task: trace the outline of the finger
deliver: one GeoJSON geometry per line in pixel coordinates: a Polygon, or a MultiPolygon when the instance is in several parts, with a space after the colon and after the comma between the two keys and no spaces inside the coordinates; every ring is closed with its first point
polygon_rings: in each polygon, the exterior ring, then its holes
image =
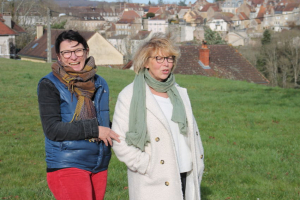
{"type": "Polygon", "coordinates": [[[104,142],[107,147],[108,145],[107,139],[104,139],[103,142],[104,142]]]}
{"type": "Polygon", "coordinates": [[[111,147],[112,145],[112,140],[109,136],[107,139],[110,145],[111,147]]]}
{"type": "Polygon", "coordinates": [[[119,136],[120,137],[117,133],[116,133],[113,131],[110,132],[110,137],[117,141],[119,144],[120,142],[119,136]]]}

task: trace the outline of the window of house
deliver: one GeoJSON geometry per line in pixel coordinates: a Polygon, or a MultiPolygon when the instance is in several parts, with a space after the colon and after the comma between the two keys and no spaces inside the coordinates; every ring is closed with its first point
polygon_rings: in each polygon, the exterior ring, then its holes
{"type": "Polygon", "coordinates": [[[32,47],[33,50],[38,44],[39,43],[35,43],[32,47]]]}

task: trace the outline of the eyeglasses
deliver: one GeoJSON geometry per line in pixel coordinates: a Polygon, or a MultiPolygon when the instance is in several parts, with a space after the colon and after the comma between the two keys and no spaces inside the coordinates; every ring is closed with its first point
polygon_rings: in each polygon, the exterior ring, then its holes
{"type": "Polygon", "coordinates": [[[84,55],[84,51],[87,49],[77,49],[73,51],[67,51],[69,50],[63,51],[60,52],[65,59],[67,59],[71,57],[72,56],[72,52],[74,52],[74,54],[78,57],[80,57],[84,55]]]}
{"type": "Polygon", "coordinates": [[[167,62],[170,63],[174,63],[175,59],[175,56],[171,56],[165,57],[157,56],[155,57],[148,57],[151,58],[155,58],[158,64],[159,63],[163,63],[165,60],[166,58],[167,60],[167,62]]]}

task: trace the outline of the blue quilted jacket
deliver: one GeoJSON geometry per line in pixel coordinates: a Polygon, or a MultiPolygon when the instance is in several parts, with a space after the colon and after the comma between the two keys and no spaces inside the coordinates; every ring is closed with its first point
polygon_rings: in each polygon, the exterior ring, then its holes
{"type": "MultiPolygon", "coordinates": [[[[48,168],[66,168],[73,167],[89,171],[95,173],[106,170],[108,166],[111,156],[111,151],[110,146],[107,147],[102,141],[98,143],[96,142],[90,142],[87,140],[82,140],[64,141],[60,142],[51,140],[46,137],[45,138],[46,164],[48,168]]],[[[107,82],[101,77],[97,75],[95,77],[95,83],[96,91],[94,97],[94,103],[97,115],[98,125],[101,126],[109,127],[110,123],[109,116],[109,92],[107,82]]],[[[71,94],[66,86],[57,79],[51,72],[40,80],[49,79],[57,88],[60,94],[61,103],[60,105],[62,121],[65,122],[69,122],[72,120],[75,110],[77,102],[75,95],[71,99],[71,94]]]]}

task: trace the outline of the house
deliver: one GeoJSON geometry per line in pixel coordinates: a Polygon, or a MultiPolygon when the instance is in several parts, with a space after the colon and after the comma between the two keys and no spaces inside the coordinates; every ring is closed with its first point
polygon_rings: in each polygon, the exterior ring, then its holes
{"type": "Polygon", "coordinates": [[[154,33],[163,32],[161,33],[166,33],[168,28],[168,18],[166,14],[164,12],[163,14],[156,16],[152,18],[148,19],[148,31],[152,31],[154,33]]]}
{"type": "Polygon", "coordinates": [[[131,10],[125,9],[121,16],[120,20],[116,23],[116,35],[126,35],[133,36],[137,34],[142,28],[142,18],[139,16],[140,15],[133,10],[131,10]]]}
{"type": "Polygon", "coordinates": [[[121,10],[120,8],[104,6],[100,8],[87,6],[79,6],[77,7],[65,7],[65,13],[69,16],[79,17],[78,16],[79,13],[89,13],[93,14],[97,13],[98,14],[107,21],[114,22],[118,21],[119,20],[119,16],[121,12],[121,10]]]}
{"type": "Polygon", "coordinates": [[[275,12],[274,31],[281,31],[284,29],[288,29],[289,26],[294,25],[300,24],[299,20],[300,16],[299,12],[300,10],[300,4],[298,3],[287,3],[284,1],[282,1],[278,3],[278,4],[275,8],[275,12]]]}
{"type": "Polygon", "coordinates": [[[72,29],[90,31],[102,30],[105,23],[105,19],[97,12],[78,12],[76,18],[75,18],[68,20],[65,26],[66,29],[72,29]]]}
{"type": "Polygon", "coordinates": [[[249,44],[250,39],[245,31],[241,32],[229,32],[226,37],[227,37],[226,42],[227,40],[227,43],[233,46],[245,46],[249,44]]]}
{"type": "Polygon", "coordinates": [[[152,31],[139,31],[138,34],[137,34],[132,38],[131,39],[131,52],[133,56],[134,54],[137,50],[141,44],[147,41],[152,37],[153,33],[152,31]]]}
{"type": "Polygon", "coordinates": [[[224,32],[229,31],[233,24],[233,22],[230,17],[223,13],[217,13],[207,22],[211,30],[216,31],[220,31],[224,32]]]}
{"type": "Polygon", "coordinates": [[[230,12],[234,14],[238,13],[237,12],[238,7],[239,7],[243,4],[243,0],[226,0],[221,4],[221,8],[223,12],[230,12]]]}
{"type": "Polygon", "coordinates": [[[234,25],[233,25],[235,30],[242,29],[243,29],[247,28],[250,22],[249,18],[247,16],[244,12],[240,12],[238,13],[231,18],[231,19],[234,23],[234,25]]]}
{"type": "Polygon", "coordinates": [[[219,8],[218,4],[213,4],[209,3],[209,4],[204,5],[202,9],[200,10],[200,14],[204,19],[208,20],[212,18],[216,13],[222,12],[223,11],[219,8]]]}
{"type": "Polygon", "coordinates": [[[183,19],[184,16],[186,12],[190,11],[191,9],[191,7],[183,6],[178,6],[177,11],[178,20],[179,19],[183,19]]]}
{"type": "Polygon", "coordinates": [[[142,6],[140,4],[136,3],[125,3],[124,5],[125,9],[132,10],[134,10],[137,14],[138,12],[139,16],[143,16],[144,14],[144,10],[142,6]]]}
{"type": "MultiPolygon", "coordinates": [[[[95,57],[95,64],[99,66],[109,66],[118,68],[118,67],[123,65],[123,54],[114,47],[104,38],[97,32],[79,31],[80,34],[86,39],[89,46],[89,55],[95,57]]],[[[22,49],[18,54],[21,58],[21,60],[27,60],[37,62],[47,62],[47,31],[42,36],[31,42],[22,49]]],[[[53,29],[55,30],[51,30],[51,40],[52,60],[57,60],[54,44],[57,37],[63,30],[59,30],[53,29]]]]}
{"type": "Polygon", "coordinates": [[[260,84],[267,84],[270,82],[248,61],[233,47],[229,45],[210,45],[202,44],[202,46],[180,46],[181,56],[178,61],[177,66],[175,69],[174,73],[183,74],[190,74],[206,76],[211,77],[216,77],[235,80],[245,81],[260,84]]]}
{"type": "Polygon", "coordinates": [[[255,30],[257,32],[261,33],[263,32],[263,28],[262,23],[260,19],[251,19],[248,28],[249,29],[255,30]]]}
{"type": "Polygon", "coordinates": [[[237,13],[241,13],[241,12],[245,13],[245,14],[249,19],[250,15],[252,9],[250,5],[248,3],[244,2],[237,8],[237,13]]]}
{"type": "Polygon", "coordinates": [[[154,13],[155,15],[156,16],[157,16],[163,13],[163,9],[160,7],[150,7],[147,13],[154,13]]]}
{"type": "Polygon", "coordinates": [[[128,35],[115,35],[117,36],[112,36],[108,38],[107,37],[107,41],[108,41],[119,51],[124,55],[126,55],[129,48],[130,48],[128,35]]]}
{"type": "Polygon", "coordinates": [[[203,24],[204,20],[202,16],[195,10],[193,11],[188,11],[184,14],[183,19],[188,23],[190,23],[203,24]]]}
{"type": "Polygon", "coordinates": [[[20,34],[25,33],[27,32],[21,27],[13,21],[12,22],[10,13],[6,13],[8,12],[1,14],[0,15],[0,57],[3,58],[9,58],[14,56],[16,52],[16,48],[15,37],[20,34]]]}

